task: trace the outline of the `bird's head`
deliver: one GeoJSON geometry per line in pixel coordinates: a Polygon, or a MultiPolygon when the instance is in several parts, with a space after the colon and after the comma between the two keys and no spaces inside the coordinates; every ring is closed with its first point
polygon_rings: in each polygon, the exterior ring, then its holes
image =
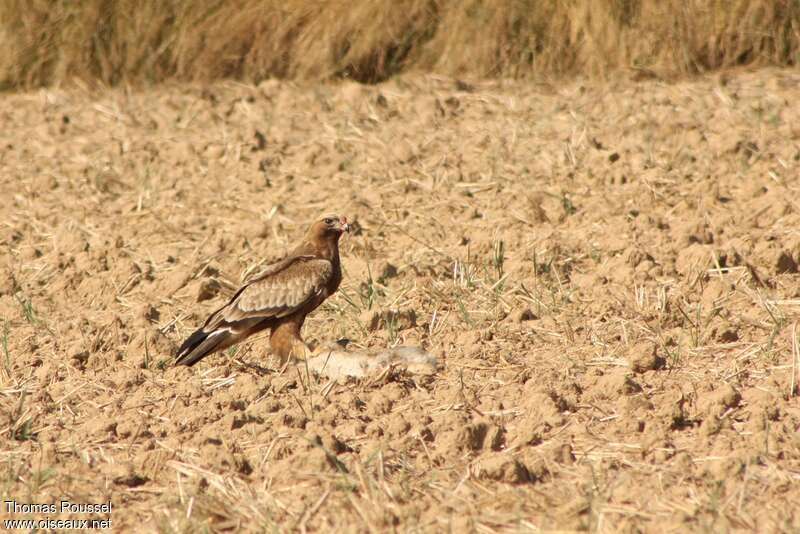
{"type": "Polygon", "coordinates": [[[338,240],[343,233],[350,231],[350,226],[347,221],[346,217],[333,214],[327,214],[322,217],[313,224],[309,230],[309,237],[315,240],[338,240]]]}

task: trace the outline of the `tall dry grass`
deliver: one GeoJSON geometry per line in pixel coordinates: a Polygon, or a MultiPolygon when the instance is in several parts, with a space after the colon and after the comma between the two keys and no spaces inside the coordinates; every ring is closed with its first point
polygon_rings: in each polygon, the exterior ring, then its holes
{"type": "Polygon", "coordinates": [[[0,3],[0,86],[7,89],[64,83],[76,79],[107,84],[231,78],[255,81],[269,77],[316,79],[345,76],[366,82],[379,81],[401,71],[413,70],[472,77],[555,77],[579,74],[602,77],[624,68],[641,68],[667,75],[694,73],[734,65],[796,65],[800,56],[800,0],[268,0],[80,0],[5,0],[0,3]]]}

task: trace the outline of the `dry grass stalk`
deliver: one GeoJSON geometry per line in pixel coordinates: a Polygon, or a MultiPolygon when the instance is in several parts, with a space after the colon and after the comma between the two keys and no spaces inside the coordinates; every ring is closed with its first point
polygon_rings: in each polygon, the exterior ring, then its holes
{"type": "Polygon", "coordinates": [[[577,75],[610,77],[620,70],[633,69],[642,76],[690,74],[739,65],[796,65],[800,48],[800,6],[795,2],[767,0],[662,1],[656,0],[501,1],[405,0],[395,2],[327,0],[323,2],[263,0],[212,1],[201,4],[187,0],[173,2],[9,0],[0,4],[0,86],[8,88],[61,84],[79,80],[109,85],[177,80],[205,81],[224,78],[258,81],[268,78],[325,79],[344,76],[366,82],[375,82],[409,70],[477,78],[487,77],[544,78],[577,75]]]}

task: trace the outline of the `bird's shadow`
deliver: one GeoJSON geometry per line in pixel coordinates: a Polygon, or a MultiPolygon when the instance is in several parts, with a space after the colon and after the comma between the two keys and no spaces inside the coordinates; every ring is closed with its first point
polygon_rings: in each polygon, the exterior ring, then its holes
{"type": "Polygon", "coordinates": [[[267,367],[263,366],[253,363],[247,362],[240,360],[235,360],[238,370],[243,371],[249,371],[254,373],[260,376],[265,376],[277,374],[277,370],[267,367]]]}

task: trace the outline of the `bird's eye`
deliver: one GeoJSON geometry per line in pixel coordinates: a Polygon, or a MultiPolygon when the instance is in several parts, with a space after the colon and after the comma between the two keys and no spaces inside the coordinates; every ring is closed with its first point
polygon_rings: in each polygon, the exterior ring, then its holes
{"type": "Polygon", "coordinates": [[[334,223],[334,219],[330,218],[326,218],[322,221],[327,225],[330,225],[334,223]]]}

